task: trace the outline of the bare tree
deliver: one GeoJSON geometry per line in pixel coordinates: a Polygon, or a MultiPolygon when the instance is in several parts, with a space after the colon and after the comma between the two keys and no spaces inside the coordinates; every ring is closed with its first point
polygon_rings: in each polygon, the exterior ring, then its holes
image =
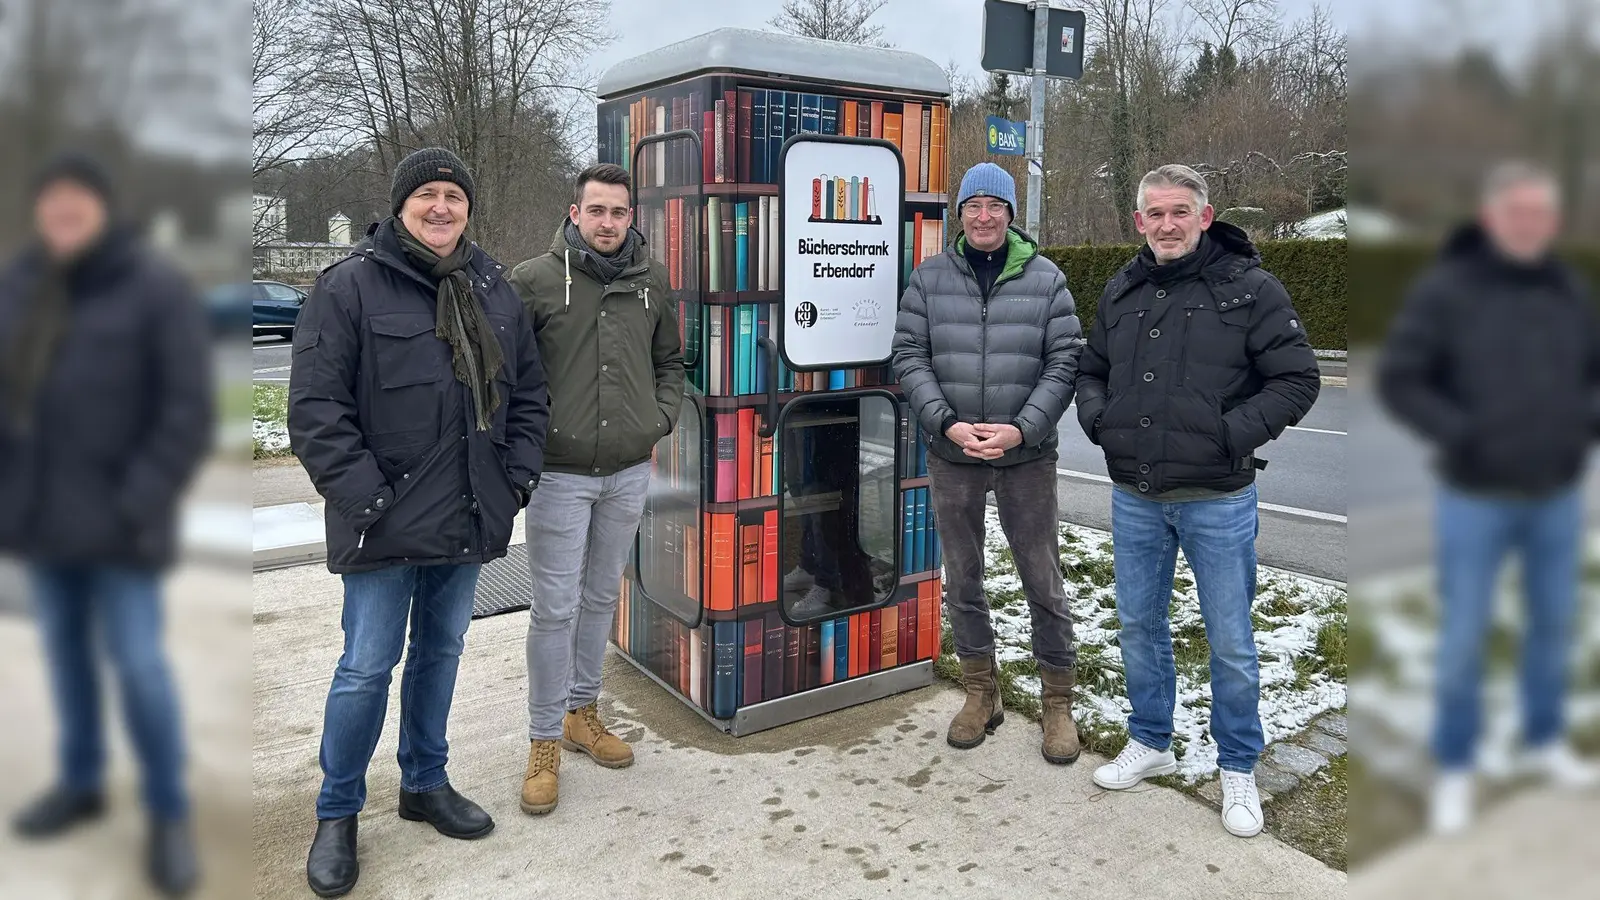
{"type": "Polygon", "coordinates": [[[1188,6],[1209,34],[1210,41],[1219,51],[1232,50],[1242,58],[1245,54],[1241,51],[1255,48],[1270,40],[1273,34],[1278,13],[1276,0],[1188,0],[1188,6]]]}
{"type": "Polygon", "coordinates": [[[565,207],[566,187],[575,162],[588,148],[572,144],[569,136],[578,132],[568,115],[578,108],[563,99],[591,99],[592,74],[582,71],[581,62],[609,40],[604,6],[567,0],[311,0],[332,60],[320,80],[319,99],[337,114],[337,125],[353,130],[372,151],[367,157],[370,176],[388,173],[401,157],[420,146],[442,143],[461,155],[479,181],[472,223],[477,238],[494,252],[525,252],[542,246],[555,209],[565,207]]]}
{"type": "Polygon", "coordinates": [[[884,26],[868,24],[871,17],[886,5],[887,0],[785,0],[782,10],[769,21],[770,25],[780,31],[801,36],[864,45],[885,47],[890,46],[882,40],[884,26]]]}

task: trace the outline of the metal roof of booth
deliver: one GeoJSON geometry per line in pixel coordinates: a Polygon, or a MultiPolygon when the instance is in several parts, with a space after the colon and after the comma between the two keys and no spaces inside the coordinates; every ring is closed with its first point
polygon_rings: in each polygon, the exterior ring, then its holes
{"type": "Polygon", "coordinates": [[[608,68],[599,80],[597,94],[604,100],[700,74],[731,72],[948,97],[952,90],[946,73],[929,58],[907,51],[872,47],[731,27],[716,30],[627,59],[608,68]]]}

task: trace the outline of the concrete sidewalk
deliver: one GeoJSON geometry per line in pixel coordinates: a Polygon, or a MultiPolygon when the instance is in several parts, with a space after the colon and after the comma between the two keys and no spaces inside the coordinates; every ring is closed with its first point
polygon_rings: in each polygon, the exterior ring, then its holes
{"type": "MultiPolygon", "coordinates": [[[[1089,779],[1100,759],[1086,755],[1071,767],[1051,767],[1038,754],[1039,728],[1016,715],[979,749],[960,753],[943,742],[944,727],[961,702],[959,693],[944,684],[740,739],[725,737],[614,654],[608,659],[603,710],[638,755],[633,768],[609,772],[570,752],[563,760],[562,806],[545,818],[525,817],[516,803],[526,759],[524,613],[479,620],[469,630],[451,721],[452,782],[495,815],[498,829],[481,842],[456,842],[395,816],[399,669],[392,686],[388,723],[368,777],[369,801],[361,823],[362,878],[354,898],[610,896],[615,897],[1111,897],[1174,898],[1274,894],[1308,900],[1346,896],[1346,876],[1265,834],[1245,841],[1226,835],[1214,811],[1176,791],[1153,787],[1120,794],[1101,793],[1089,779]]],[[[257,573],[254,579],[254,830],[255,897],[310,897],[303,872],[320,776],[317,759],[325,692],[340,650],[341,581],[319,565],[257,573]]]]}

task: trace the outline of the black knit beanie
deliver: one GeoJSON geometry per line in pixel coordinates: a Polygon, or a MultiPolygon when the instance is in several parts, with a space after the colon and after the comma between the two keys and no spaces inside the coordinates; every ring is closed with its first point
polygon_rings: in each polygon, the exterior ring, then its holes
{"type": "Polygon", "coordinates": [[[98,159],[86,153],[78,151],[67,151],[54,156],[35,172],[32,198],[36,201],[47,187],[59,181],[69,181],[84,186],[97,195],[109,211],[115,209],[116,194],[108,171],[98,159]]]}
{"type": "Polygon", "coordinates": [[[414,152],[399,163],[394,172],[391,193],[391,214],[398,217],[406,200],[423,185],[435,181],[448,181],[460,186],[466,195],[470,211],[474,198],[474,181],[466,165],[456,154],[442,148],[426,148],[414,152]]]}

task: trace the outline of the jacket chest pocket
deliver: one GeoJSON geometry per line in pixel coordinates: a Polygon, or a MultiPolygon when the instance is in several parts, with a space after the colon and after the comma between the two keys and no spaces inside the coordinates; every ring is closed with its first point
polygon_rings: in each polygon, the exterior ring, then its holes
{"type": "Polygon", "coordinates": [[[1247,338],[1250,318],[1254,312],[1254,293],[1235,286],[1230,293],[1226,285],[1219,293],[1186,300],[1184,311],[1186,331],[1184,353],[1187,375],[1204,375],[1202,371],[1193,368],[1196,364],[1233,370],[1248,366],[1247,338]]]}
{"type": "MultiPolygon", "coordinates": [[[[1142,334],[1146,342],[1150,339],[1148,335],[1153,327],[1154,317],[1149,308],[1130,308],[1116,312],[1116,317],[1107,319],[1107,340],[1108,360],[1112,372],[1116,373],[1119,368],[1134,365],[1139,352],[1142,334]]],[[[1117,386],[1121,380],[1113,377],[1113,386],[1117,386]]]]}
{"type": "Polygon", "coordinates": [[[435,440],[440,432],[441,410],[447,387],[446,380],[454,378],[449,344],[435,336],[435,321],[431,315],[418,313],[396,313],[370,316],[368,326],[372,336],[374,379],[378,388],[369,399],[369,421],[363,423],[368,434],[379,442],[404,444],[435,440]]]}

